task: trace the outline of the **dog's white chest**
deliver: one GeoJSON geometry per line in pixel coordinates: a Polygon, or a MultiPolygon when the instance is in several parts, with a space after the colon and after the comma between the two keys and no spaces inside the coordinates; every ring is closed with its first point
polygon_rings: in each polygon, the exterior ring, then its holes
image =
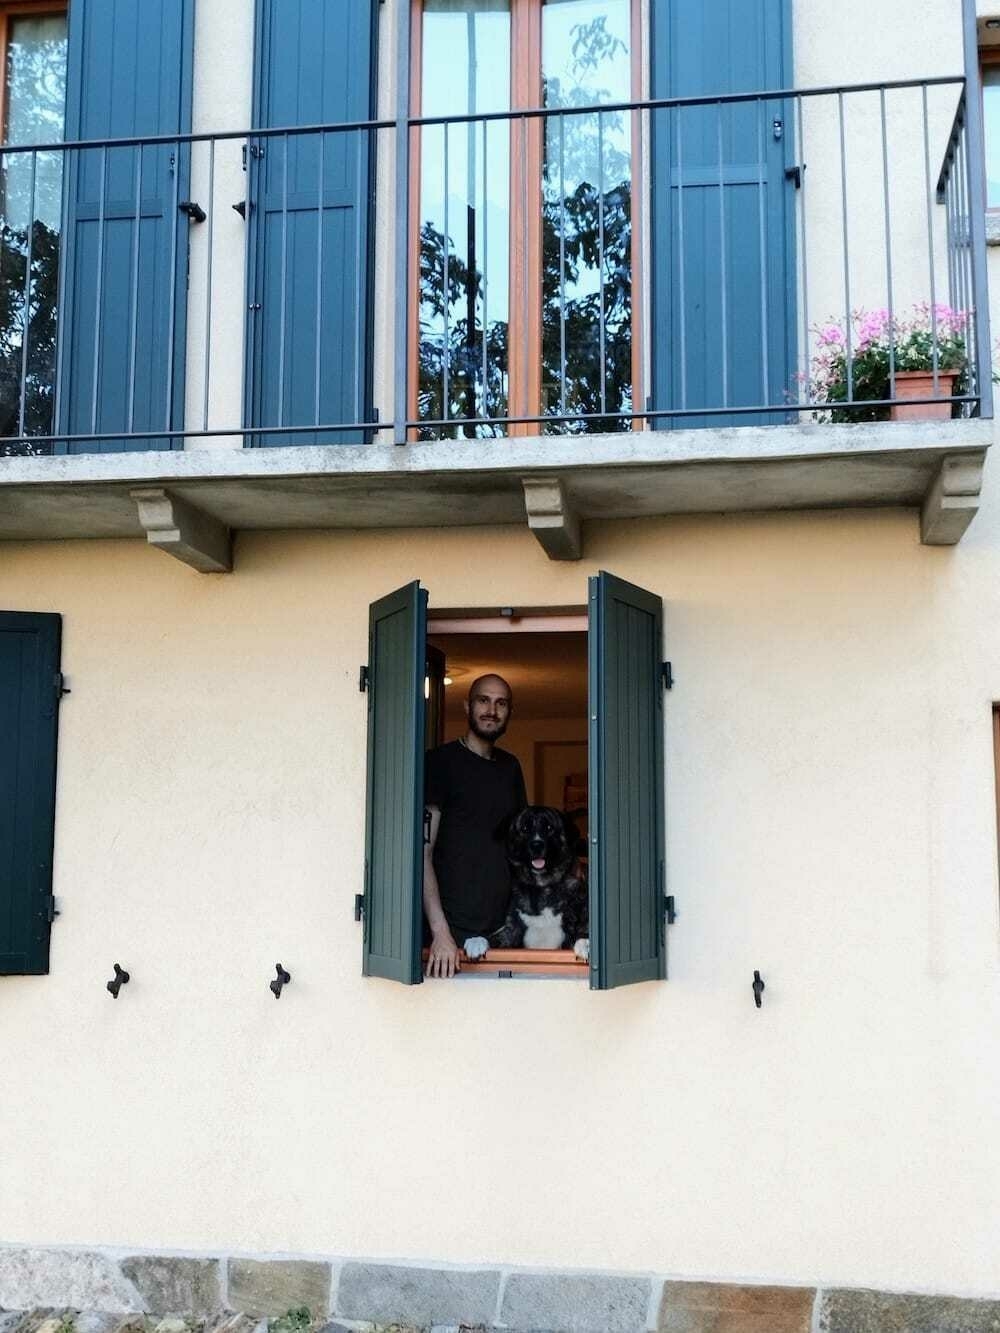
{"type": "Polygon", "coordinates": [[[522,912],[518,913],[525,927],[524,947],[531,949],[557,949],[562,946],[564,933],[562,923],[562,915],[546,908],[540,914],[532,916],[522,912]]]}

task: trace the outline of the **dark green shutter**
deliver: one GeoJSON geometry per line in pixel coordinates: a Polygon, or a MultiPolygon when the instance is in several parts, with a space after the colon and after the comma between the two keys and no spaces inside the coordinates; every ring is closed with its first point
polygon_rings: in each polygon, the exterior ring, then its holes
{"type": "Polygon", "coordinates": [[[665,976],[664,917],[662,599],[603,572],[590,580],[589,619],[590,923],[592,989],[606,989],[665,976]]]}
{"type": "MultiPolygon", "coordinates": [[[[782,404],[795,386],[795,282],[794,187],[784,170],[795,163],[794,106],[781,100],[660,110],[652,115],[653,209],[653,406],[671,410],[782,404]]],[[[791,85],[791,0],[652,0],[652,97],[695,97],[782,89],[791,85]]],[[[656,424],[670,428],[779,424],[796,418],[777,412],[667,418],[656,424]]]]}
{"type": "MultiPolygon", "coordinates": [[[[190,147],[169,144],[66,152],[63,304],[60,313],[58,378],[59,431],[89,435],[94,427],[106,440],[63,445],[68,453],[183,448],[183,439],[156,435],[157,430],[183,428],[189,221],[176,206],[189,198],[190,147]],[[127,441],[114,436],[131,429],[150,436],[127,441]]],[[[190,132],[194,0],[70,0],[65,138],[71,141],[165,135],[190,132]]]]}
{"type": "Polygon", "coordinates": [[[0,853],[0,974],[41,974],[48,973],[54,819],[61,624],[59,615],[0,612],[0,853]]]}
{"type": "MultiPolygon", "coordinates": [[[[371,419],[370,321],[372,292],[370,214],[375,138],[368,130],[252,140],[248,161],[249,231],[246,419],[252,427],[301,426],[317,422],[350,424],[371,419]]],[[[379,0],[256,0],[254,128],[273,128],[365,122],[375,111],[375,37],[379,0]]],[[[360,443],[366,438],[363,431],[301,432],[247,436],[248,443],[262,446],[360,443]]]]}
{"type": "Polygon", "coordinates": [[[423,773],[425,701],[424,690],[427,593],[415,582],[373,604],[370,609],[368,676],[368,738],[366,846],[363,973],[412,984],[422,981],[423,773]]]}

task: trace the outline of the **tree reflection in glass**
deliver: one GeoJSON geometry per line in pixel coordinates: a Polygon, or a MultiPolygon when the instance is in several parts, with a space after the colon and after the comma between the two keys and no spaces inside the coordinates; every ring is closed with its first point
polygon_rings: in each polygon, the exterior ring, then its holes
{"type": "MultiPolygon", "coordinates": [[[[0,438],[22,434],[34,436],[53,432],[60,222],[62,201],[62,153],[53,151],[4,156],[0,173],[0,438]]],[[[3,109],[2,141],[9,144],[54,143],[63,138],[66,82],[66,15],[12,15],[9,21],[6,57],[6,105],[3,109]]],[[[0,453],[33,452],[32,446],[0,445],[0,453]]]]}

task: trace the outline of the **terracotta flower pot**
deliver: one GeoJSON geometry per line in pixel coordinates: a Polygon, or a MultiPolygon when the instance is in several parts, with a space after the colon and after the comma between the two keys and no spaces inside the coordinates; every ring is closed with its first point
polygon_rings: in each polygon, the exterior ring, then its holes
{"type": "Polygon", "coordinates": [[[895,371],[895,397],[908,401],[895,403],[890,409],[890,419],[895,421],[906,420],[931,420],[950,419],[952,414],[952,404],[947,402],[932,402],[922,401],[930,398],[949,396],[953,393],[958,371],[938,370],[936,391],[933,371],[895,371]]]}

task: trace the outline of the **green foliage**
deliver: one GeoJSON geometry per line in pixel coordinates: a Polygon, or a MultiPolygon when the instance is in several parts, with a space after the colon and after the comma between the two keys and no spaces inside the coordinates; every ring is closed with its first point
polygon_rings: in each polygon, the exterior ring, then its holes
{"type": "Polygon", "coordinates": [[[290,1308],[284,1315],[269,1320],[269,1333],[308,1333],[312,1320],[311,1312],[307,1306],[290,1308]]]}

